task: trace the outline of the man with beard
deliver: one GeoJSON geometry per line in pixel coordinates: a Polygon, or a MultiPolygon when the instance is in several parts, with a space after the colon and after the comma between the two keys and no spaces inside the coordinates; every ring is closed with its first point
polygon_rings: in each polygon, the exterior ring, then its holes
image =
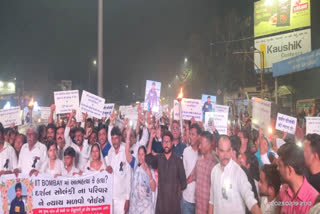
{"type": "Polygon", "coordinates": [[[172,123],[171,129],[173,137],[173,142],[172,140],[173,146],[173,152],[177,154],[178,157],[182,158],[185,147],[186,149],[186,144],[181,141],[181,132],[180,125],[178,121],[174,120],[172,123]]]}
{"type": "Polygon", "coordinates": [[[280,210],[280,206],[275,206],[278,201],[277,196],[279,192],[281,183],[280,179],[280,175],[278,171],[277,170],[277,165],[273,164],[266,164],[261,167],[260,174],[260,178],[258,186],[259,186],[259,191],[261,196],[261,209],[262,213],[274,214],[278,214],[280,210]]]}
{"type": "Polygon", "coordinates": [[[57,152],[57,158],[61,160],[63,160],[64,156],[64,152],[67,147],[71,145],[66,145],[66,142],[64,137],[65,127],[63,126],[61,126],[56,129],[56,140],[58,149],[57,152]]]}
{"type": "Polygon", "coordinates": [[[206,131],[201,133],[199,149],[202,156],[198,158],[195,168],[191,174],[188,179],[188,183],[195,181],[196,183],[195,197],[196,207],[196,214],[208,214],[208,208],[210,196],[210,188],[211,182],[210,178],[211,172],[213,168],[217,163],[217,162],[212,152],[213,144],[213,136],[210,132],[206,131]]]}
{"type": "Polygon", "coordinates": [[[278,152],[279,158],[277,163],[278,167],[277,168],[280,173],[281,178],[286,184],[282,185],[281,189],[279,194],[281,203],[281,212],[283,214],[300,213],[298,214],[308,213],[309,209],[314,205],[316,198],[319,194],[309,183],[303,174],[305,167],[303,150],[294,143],[287,143],[279,148],[278,152]]]}
{"type": "Polygon", "coordinates": [[[228,136],[221,136],[218,142],[217,153],[220,159],[220,163],[216,165],[213,169],[211,173],[211,184],[210,193],[209,210],[209,214],[216,213],[214,214],[227,213],[245,213],[245,207],[247,206],[250,211],[254,214],[258,213],[260,214],[261,212],[253,193],[249,182],[245,173],[237,163],[232,160],[232,149],[230,140],[228,136]]]}
{"type": "Polygon", "coordinates": [[[304,146],[304,156],[306,165],[310,173],[310,174],[307,178],[309,183],[319,192],[320,192],[320,135],[316,134],[308,134],[305,141],[304,146]]]}
{"type": "Polygon", "coordinates": [[[46,135],[47,133],[46,138],[46,142],[49,142],[54,140],[55,139],[56,131],[56,127],[55,125],[51,123],[52,124],[48,124],[46,128],[46,135]]]}
{"type": "Polygon", "coordinates": [[[172,151],[173,143],[172,144],[173,137],[170,131],[165,131],[162,138],[162,145],[165,152],[155,156],[152,155],[152,146],[150,143],[148,146],[146,158],[146,163],[150,165],[154,169],[158,169],[158,181],[159,185],[158,194],[156,205],[156,214],[164,214],[181,213],[180,204],[181,195],[181,191],[185,189],[187,184],[185,172],[182,160],[172,151]]]}
{"type": "Polygon", "coordinates": [[[102,125],[99,127],[98,134],[98,141],[100,145],[101,150],[104,158],[107,156],[109,151],[111,147],[111,145],[108,141],[108,137],[107,132],[108,134],[107,127],[106,125],[102,125]]]}

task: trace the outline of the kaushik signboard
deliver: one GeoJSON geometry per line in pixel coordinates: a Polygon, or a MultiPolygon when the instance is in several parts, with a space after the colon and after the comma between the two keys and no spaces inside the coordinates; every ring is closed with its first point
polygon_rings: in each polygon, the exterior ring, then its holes
{"type": "MultiPolygon", "coordinates": [[[[272,71],[273,64],[308,52],[311,51],[311,30],[309,29],[288,33],[280,35],[263,38],[255,40],[255,48],[260,51],[264,53],[264,62],[265,72],[272,71]]],[[[256,65],[260,66],[261,59],[259,53],[254,53],[254,61],[256,65]]]]}
{"type": "Polygon", "coordinates": [[[311,25],[310,10],[310,0],[261,0],[254,3],[254,36],[259,37],[272,34],[291,30],[299,28],[308,27],[311,25]]]}

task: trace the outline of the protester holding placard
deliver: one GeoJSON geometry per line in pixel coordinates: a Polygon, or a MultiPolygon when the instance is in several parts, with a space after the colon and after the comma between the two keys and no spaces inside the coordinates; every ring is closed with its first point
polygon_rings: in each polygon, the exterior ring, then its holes
{"type": "Polygon", "coordinates": [[[0,128],[0,176],[6,174],[10,174],[17,166],[17,157],[14,149],[9,143],[5,142],[4,141],[4,132],[3,128],[0,128]]]}

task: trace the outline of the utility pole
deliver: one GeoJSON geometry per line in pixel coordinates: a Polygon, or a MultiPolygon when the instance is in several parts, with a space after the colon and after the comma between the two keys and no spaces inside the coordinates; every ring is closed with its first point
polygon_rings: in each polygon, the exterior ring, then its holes
{"type": "Polygon", "coordinates": [[[103,97],[103,0],[98,0],[98,61],[97,84],[97,91],[99,96],[102,97],[103,97]]]}

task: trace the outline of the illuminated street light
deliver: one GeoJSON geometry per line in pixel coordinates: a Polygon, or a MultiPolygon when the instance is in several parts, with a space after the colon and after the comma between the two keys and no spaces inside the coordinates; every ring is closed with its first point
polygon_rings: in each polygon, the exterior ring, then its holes
{"type": "Polygon", "coordinates": [[[184,62],[187,63],[188,61],[187,57],[186,59],[185,57],[184,62]]]}
{"type": "Polygon", "coordinates": [[[126,88],[128,88],[128,85],[125,85],[126,88]]]}
{"type": "Polygon", "coordinates": [[[168,88],[171,88],[171,84],[168,84],[168,88]]]}
{"type": "Polygon", "coordinates": [[[4,84],[1,80],[0,83],[0,87],[3,87],[4,84]]]}
{"type": "Polygon", "coordinates": [[[9,89],[13,90],[15,88],[15,84],[11,82],[9,82],[8,85],[9,89]]]}
{"type": "Polygon", "coordinates": [[[93,65],[97,65],[97,60],[93,60],[93,65]]]}

